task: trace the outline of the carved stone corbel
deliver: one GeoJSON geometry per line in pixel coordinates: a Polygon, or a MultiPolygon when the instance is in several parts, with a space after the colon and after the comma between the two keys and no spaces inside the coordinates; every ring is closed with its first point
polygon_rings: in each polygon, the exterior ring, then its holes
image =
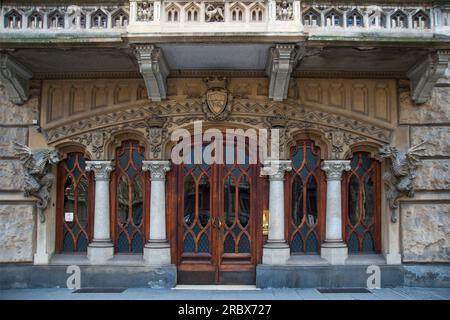
{"type": "Polygon", "coordinates": [[[282,101],[287,98],[290,78],[292,73],[299,61],[305,57],[318,54],[322,49],[298,47],[294,44],[278,44],[270,50],[266,67],[266,73],[269,78],[269,98],[275,101],[282,101]]]}
{"type": "Polygon", "coordinates": [[[9,98],[12,103],[20,105],[27,101],[29,97],[29,82],[32,77],[32,73],[28,69],[22,65],[9,55],[5,53],[0,53],[0,83],[4,86],[9,98]]]}
{"type": "Polygon", "coordinates": [[[140,71],[144,79],[146,86],[149,99],[153,101],[160,101],[166,98],[167,92],[167,82],[166,80],[169,73],[169,69],[164,57],[161,49],[151,45],[135,45],[134,49],[136,58],[139,65],[140,71]]]}
{"type": "Polygon", "coordinates": [[[445,76],[446,71],[449,67],[450,55],[450,50],[439,50],[435,52],[427,54],[424,58],[420,60],[406,73],[410,81],[411,99],[417,104],[422,104],[427,102],[431,97],[432,91],[439,79],[445,76]]]}

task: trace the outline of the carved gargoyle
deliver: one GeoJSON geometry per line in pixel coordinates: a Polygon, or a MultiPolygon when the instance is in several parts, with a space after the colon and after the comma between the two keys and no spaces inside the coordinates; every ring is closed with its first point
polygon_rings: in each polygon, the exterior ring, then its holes
{"type": "Polygon", "coordinates": [[[15,142],[14,143],[14,148],[21,161],[23,166],[25,169],[25,180],[24,193],[25,197],[35,196],[38,200],[36,205],[39,210],[41,223],[45,221],[45,217],[42,210],[46,209],[50,201],[50,189],[55,179],[54,175],[49,170],[50,166],[59,163],[60,159],[59,153],[53,149],[38,149],[33,151],[28,146],[15,142]]]}
{"type": "Polygon", "coordinates": [[[397,222],[396,211],[399,205],[398,199],[403,196],[414,197],[414,181],[416,177],[416,173],[417,167],[421,164],[420,155],[421,151],[425,150],[424,144],[427,142],[422,142],[420,144],[410,148],[406,151],[399,151],[396,147],[390,146],[385,146],[379,149],[379,157],[389,159],[389,164],[388,169],[383,176],[383,180],[388,189],[387,192],[387,198],[389,206],[392,209],[391,222],[397,222]]]}

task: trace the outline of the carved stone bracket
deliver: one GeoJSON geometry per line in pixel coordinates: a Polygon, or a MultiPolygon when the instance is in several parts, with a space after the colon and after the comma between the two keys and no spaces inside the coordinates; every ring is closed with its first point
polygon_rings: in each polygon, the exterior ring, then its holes
{"type": "Polygon", "coordinates": [[[0,83],[4,86],[9,97],[9,99],[12,103],[20,105],[27,101],[29,97],[29,81],[32,77],[32,73],[26,68],[14,59],[8,54],[2,53],[0,56],[0,83]]]}
{"type": "Polygon", "coordinates": [[[439,51],[427,55],[413,66],[407,73],[407,75],[410,80],[411,98],[416,104],[422,104],[427,102],[431,97],[432,91],[439,79],[445,76],[446,71],[449,67],[450,55],[450,50],[437,50],[439,51]]]}
{"type": "Polygon", "coordinates": [[[282,101],[287,98],[290,77],[295,64],[295,44],[277,44],[275,47],[270,49],[268,60],[266,68],[266,73],[269,78],[269,98],[278,101],[282,101]]]}
{"type": "Polygon", "coordinates": [[[142,167],[143,172],[144,171],[148,171],[150,172],[151,180],[154,181],[158,181],[165,180],[165,178],[166,172],[170,171],[171,166],[169,161],[145,161],[144,159],[142,167]]]}
{"type": "Polygon", "coordinates": [[[299,61],[305,57],[318,54],[322,49],[316,48],[307,48],[303,46],[298,47],[294,44],[277,44],[275,47],[270,49],[268,60],[266,67],[266,73],[269,78],[269,98],[275,101],[282,101],[286,99],[288,94],[289,84],[292,72],[295,68],[299,61]]]}
{"type": "Polygon", "coordinates": [[[167,91],[167,82],[166,80],[169,73],[169,69],[164,57],[161,49],[157,48],[153,45],[137,45],[134,47],[136,56],[140,70],[147,88],[148,96],[152,101],[159,101],[166,99],[167,91]]]}

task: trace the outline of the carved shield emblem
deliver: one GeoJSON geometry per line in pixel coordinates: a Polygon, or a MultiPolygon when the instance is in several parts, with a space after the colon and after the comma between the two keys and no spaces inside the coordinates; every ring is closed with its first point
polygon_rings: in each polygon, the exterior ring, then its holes
{"type": "Polygon", "coordinates": [[[218,88],[214,89],[207,92],[206,97],[206,101],[209,109],[214,115],[218,115],[222,113],[226,107],[228,102],[228,94],[226,90],[218,88]]]}

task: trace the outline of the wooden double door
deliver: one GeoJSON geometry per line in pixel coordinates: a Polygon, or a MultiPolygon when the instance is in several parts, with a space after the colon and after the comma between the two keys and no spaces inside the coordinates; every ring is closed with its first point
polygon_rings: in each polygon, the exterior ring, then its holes
{"type": "Polygon", "coordinates": [[[235,155],[233,163],[218,164],[194,163],[186,163],[176,166],[177,200],[177,220],[176,224],[177,234],[177,252],[178,284],[255,284],[255,268],[262,241],[258,235],[262,233],[260,229],[261,223],[260,218],[264,202],[262,196],[262,185],[259,176],[259,164],[250,164],[248,155],[243,157],[244,161],[239,161],[238,152],[235,148],[235,155]]]}

